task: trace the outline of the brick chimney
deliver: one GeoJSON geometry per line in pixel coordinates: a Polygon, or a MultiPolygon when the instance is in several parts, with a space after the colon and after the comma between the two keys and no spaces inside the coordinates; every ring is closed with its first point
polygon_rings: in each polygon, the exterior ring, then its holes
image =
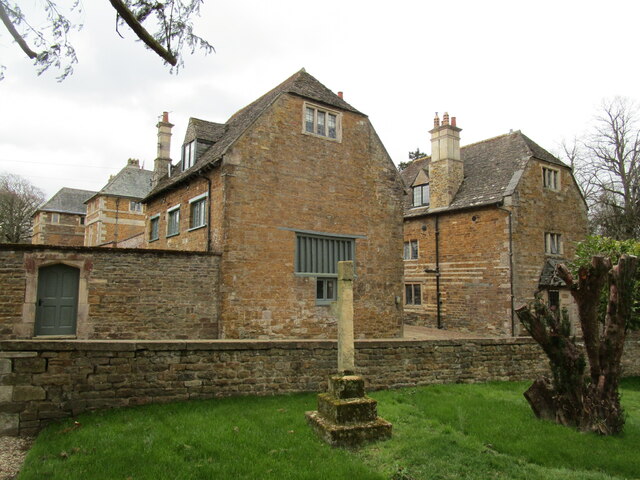
{"type": "Polygon", "coordinates": [[[456,119],[445,112],[441,124],[437,112],[434,121],[434,128],[430,131],[431,137],[432,152],[429,170],[430,209],[446,208],[451,204],[464,178],[463,162],[460,157],[460,133],[461,129],[456,126],[456,119]]]}
{"type": "Polygon", "coordinates": [[[168,174],[171,162],[170,154],[171,130],[174,125],[169,122],[168,112],[163,112],[161,121],[157,122],[158,135],[157,152],[157,156],[154,162],[154,168],[152,180],[152,185],[155,186],[161,178],[168,174]]]}

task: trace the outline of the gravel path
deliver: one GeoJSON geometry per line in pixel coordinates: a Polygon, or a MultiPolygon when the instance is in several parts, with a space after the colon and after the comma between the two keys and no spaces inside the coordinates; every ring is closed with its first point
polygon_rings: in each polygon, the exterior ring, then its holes
{"type": "Polygon", "coordinates": [[[35,438],[25,437],[20,437],[0,436],[0,480],[13,480],[18,473],[35,438]]]}

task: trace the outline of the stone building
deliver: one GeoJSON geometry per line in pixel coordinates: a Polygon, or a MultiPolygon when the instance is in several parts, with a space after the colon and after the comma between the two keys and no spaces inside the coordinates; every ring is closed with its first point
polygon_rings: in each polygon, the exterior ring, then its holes
{"type": "Polygon", "coordinates": [[[172,165],[169,156],[170,124],[166,113],[158,124],[158,154],[155,164],[155,187],[143,201],[147,209],[146,247],[151,248],[220,252],[220,336],[224,338],[314,338],[335,337],[336,263],[340,260],[355,260],[357,279],[354,286],[355,332],[358,337],[392,337],[402,334],[402,207],[403,185],[392,162],[367,117],[303,70],[233,115],[224,125],[192,118],[185,134],[180,161],[172,165]]]}
{"type": "Polygon", "coordinates": [[[431,133],[432,155],[412,161],[400,174],[411,194],[406,197],[404,216],[404,310],[408,323],[494,335],[516,335],[522,332],[513,309],[532,299],[535,291],[542,290],[547,299],[558,308],[567,307],[574,320],[576,315],[570,294],[552,273],[556,263],[573,257],[576,242],[582,240],[587,232],[586,204],[570,168],[519,131],[493,138],[460,148],[460,129],[456,125],[456,119],[445,114],[441,124],[437,115],[431,133]]]}
{"type": "Polygon", "coordinates": [[[84,246],[126,247],[133,248],[142,246],[144,242],[145,216],[144,207],[140,200],[151,191],[153,171],[142,169],[137,159],[129,159],[126,166],[117,174],[111,177],[106,185],[99,191],[85,201],[87,213],[85,225],[84,246]]]}
{"type": "Polygon", "coordinates": [[[86,210],[86,206],[84,202],[97,192],[68,188],[62,188],[50,199],[44,203],[34,212],[32,240],[32,244],[43,244],[69,246],[79,246],[84,244],[84,234],[86,210]]]}

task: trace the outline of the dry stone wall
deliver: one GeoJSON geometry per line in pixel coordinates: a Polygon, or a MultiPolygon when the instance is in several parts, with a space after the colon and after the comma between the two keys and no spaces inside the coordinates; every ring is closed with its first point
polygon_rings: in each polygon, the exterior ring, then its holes
{"type": "MultiPolygon", "coordinates": [[[[337,347],[334,341],[301,340],[297,341],[178,341],[164,342],[142,341],[25,341],[0,341],[0,434],[33,434],[52,420],[73,416],[88,410],[234,395],[268,395],[292,392],[325,391],[327,378],[336,370],[337,347]]],[[[506,339],[418,341],[414,340],[365,340],[356,342],[356,366],[368,383],[367,389],[393,388],[441,383],[511,380],[531,380],[546,370],[546,360],[536,343],[526,338],[506,339]]],[[[640,339],[636,337],[627,341],[624,362],[625,375],[640,375],[640,339]]]]}

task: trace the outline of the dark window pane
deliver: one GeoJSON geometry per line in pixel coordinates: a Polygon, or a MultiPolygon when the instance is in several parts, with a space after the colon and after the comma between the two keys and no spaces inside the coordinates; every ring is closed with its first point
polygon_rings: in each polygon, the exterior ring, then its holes
{"type": "Polygon", "coordinates": [[[413,285],[414,289],[414,296],[413,294],[414,305],[420,305],[421,303],[421,288],[419,284],[415,284],[417,285],[413,285]]]}
{"type": "Polygon", "coordinates": [[[337,133],[336,124],[336,115],[330,114],[328,114],[328,136],[331,138],[336,138],[336,131],[337,133]]]}
{"type": "Polygon", "coordinates": [[[326,282],[326,298],[329,299],[334,299],[336,298],[335,293],[335,281],[331,279],[328,279],[324,282],[326,282]]]}
{"type": "Polygon", "coordinates": [[[418,242],[416,241],[411,241],[411,259],[417,259],[418,257],[418,242]]]}
{"type": "Polygon", "coordinates": [[[317,282],[317,286],[316,299],[317,299],[321,300],[325,298],[324,295],[324,282],[322,279],[318,279],[317,282]]]}
{"type": "Polygon", "coordinates": [[[314,131],[314,109],[308,107],[306,108],[305,119],[305,130],[308,132],[313,133],[314,131]]]}
{"type": "Polygon", "coordinates": [[[316,133],[320,135],[326,135],[325,132],[325,112],[317,111],[317,129],[316,133]]]}
{"type": "Polygon", "coordinates": [[[409,305],[413,304],[413,294],[412,285],[405,285],[405,302],[408,306],[409,305]]]}

